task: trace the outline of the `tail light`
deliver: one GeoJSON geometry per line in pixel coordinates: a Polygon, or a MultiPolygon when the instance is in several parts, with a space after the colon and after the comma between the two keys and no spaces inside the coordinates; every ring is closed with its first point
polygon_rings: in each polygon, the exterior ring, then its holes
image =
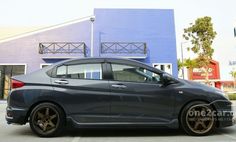
{"type": "Polygon", "coordinates": [[[12,79],[11,82],[11,88],[14,89],[19,88],[24,86],[24,83],[20,81],[12,79]]]}

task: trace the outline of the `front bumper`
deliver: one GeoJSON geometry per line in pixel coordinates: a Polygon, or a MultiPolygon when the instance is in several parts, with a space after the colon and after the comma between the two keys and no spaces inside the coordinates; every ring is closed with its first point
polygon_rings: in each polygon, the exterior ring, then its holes
{"type": "Polygon", "coordinates": [[[20,124],[21,125],[26,123],[27,121],[27,110],[25,109],[20,108],[16,108],[10,107],[8,106],[6,109],[6,113],[5,118],[8,124],[12,124],[12,123],[16,124],[20,124]]]}
{"type": "Polygon", "coordinates": [[[222,127],[228,127],[234,125],[236,122],[235,116],[234,118],[233,116],[233,112],[231,111],[222,111],[222,113],[221,114],[223,115],[218,115],[217,118],[218,123],[219,125],[217,126],[222,127]]]}
{"type": "Polygon", "coordinates": [[[236,123],[236,117],[234,117],[233,120],[233,125],[235,125],[236,123]]]}
{"type": "Polygon", "coordinates": [[[223,127],[227,127],[231,126],[235,124],[236,120],[234,116],[235,115],[233,109],[232,104],[233,103],[228,100],[224,99],[218,99],[220,100],[216,100],[211,103],[211,106],[212,104],[215,108],[215,112],[214,110],[213,114],[217,120],[217,124],[218,124],[217,126],[222,128],[223,127]]]}

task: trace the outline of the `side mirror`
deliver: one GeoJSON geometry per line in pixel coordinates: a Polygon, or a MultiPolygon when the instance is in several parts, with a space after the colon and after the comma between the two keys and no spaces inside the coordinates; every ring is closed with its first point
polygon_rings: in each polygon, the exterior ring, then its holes
{"type": "Polygon", "coordinates": [[[163,85],[166,86],[170,84],[176,83],[175,82],[172,77],[172,76],[166,73],[163,73],[162,76],[163,85]]]}

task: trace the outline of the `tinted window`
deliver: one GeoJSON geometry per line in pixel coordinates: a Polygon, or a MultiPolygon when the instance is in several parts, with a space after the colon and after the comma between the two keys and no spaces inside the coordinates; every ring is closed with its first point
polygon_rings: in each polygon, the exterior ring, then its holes
{"type": "Polygon", "coordinates": [[[102,79],[102,71],[101,64],[79,64],[81,65],[76,65],[62,66],[57,68],[57,77],[63,77],[75,79],[102,79]]]}
{"type": "Polygon", "coordinates": [[[65,66],[61,66],[57,68],[57,74],[56,72],[57,77],[66,77],[67,67],[65,66]]]}
{"type": "Polygon", "coordinates": [[[143,68],[131,66],[126,65],[112,64],[113,76],[114,80],[121,81],[138,82],[158,83],[160,82],[160,75],[156,73],[155,73],[143,68]]]}

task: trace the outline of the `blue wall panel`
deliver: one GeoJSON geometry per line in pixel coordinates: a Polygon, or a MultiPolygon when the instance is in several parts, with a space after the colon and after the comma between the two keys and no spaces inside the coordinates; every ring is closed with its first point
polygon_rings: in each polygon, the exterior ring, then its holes
{"type": "MultiPolygon", "coordinates": [[[[96,19],[94,23],[94,30],[95,39],[94,44],[100,46],[100,42],[146,42],[148,50],[148,55],[145,60],[141,60],[148,64],[157,63],[172,63],[173,69],[173,75],[177,76],[177,65],[176,42],[175,33],[174,14],[174,10],[147,9],[95,9],[95,15],[96,19]]],[[[95,55],[99,57],[99,50],[95,50],[95,55]]]]}
{"type": "MultiPolygon", "coordinates": [[[[100,54],[100,46],[101,42],[146,42],[148,51],[146,59],[139,59],[139,60],[151,65],[153,63],[172,63],[173,69],[173,75],[177,76],[177,65],[176,42],[175,35],[174,12],[173,10],[149,9],[95,9],[94,12],[95,17],[94,26],[94,55],[98,57],[100,54]]],[[[45,63],[53,63],[60,60],[54,60],[50,59],[46,60],[41,58],[38,49],[40,42],[85,42],[88,51],[87,55],[90,56],[91,28],[91,21],[87,20],[62,27],[49,30],[6,42],[0,43],[0,63],[27,63],[27,73],[40,69],[40,64],[45,63]]],[[[112,58],[114,55],[110,54],[112,58]]]]}

